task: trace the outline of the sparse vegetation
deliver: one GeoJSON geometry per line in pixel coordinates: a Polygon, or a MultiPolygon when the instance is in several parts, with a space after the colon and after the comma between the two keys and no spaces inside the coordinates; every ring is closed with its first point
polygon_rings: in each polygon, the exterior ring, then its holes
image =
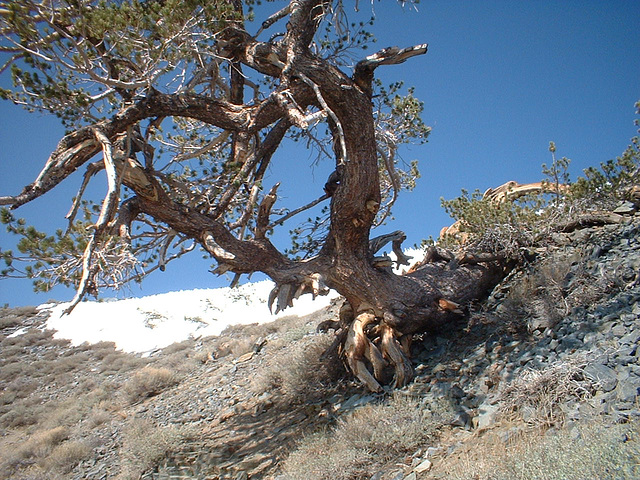
{"type": "Polygon", "coordinates": [[[536,263],[534,267],[526,267],[511,281],[509,290],[504,297],[500,299],[500,303],[494,311],[494,315],[498,315],[506,321],[525,318],[529,319],[529,324],[520,326],[531,331],[552,327],[569,313],[572,308],[582,305],[587,305],[600,298],[612,288],[606,279],[596,277],[584,268],[584,258],[580,256],[570,256],[562,259],[542,259],[536,263]]]}
{"type": "MultiPolygon", "coordinates": [[[[552,155],[552,163],[548,166],[543,163],[542,172],[546,177],[542,180],[543,191],[518,196],[511,200],[497,201],[477,190],[471,193],[463,189],[461,196],[451,200],[441,199],[441,203],[446,212],[459,223],[459,230],[463,235],[448,235],[440,240],[444,244],[456,246],[462,243],[468,248],[480,251],[488,251],[514,258],[525,258],[528,248],[544,239],[556,230],[590,212],[599,211],[611,211],[620,201],[627,200],[638,202],[640,197],[640,137],[635,136],[621,156],[603,163],[598,167],[590,167],[572,184],[569,173],[570,160],[565,157],[555,158],[556,146],[552,141],[549,148],[552,155]]],[[[640,102],[636,102],[636,113],[640,116],[640,102]]]]}
{"type": "Polygon", "coordinates": [[[277,389],[282,396],[285,403],[296,404],[311,403],[325,397],[331,389],[331,386],[344,370],[336,367],[336,362],[328,362],[322,359],[322,355],[332,342],[331,335],[322,335],[320,339],[315,334],[313,337],[293,342],[287,347],[283,347],[274,357],[265,372],[253,380],[252,387],[256,392],[260,393],[277,389]]]}
{"type": "Polygon", "coordinates": [[[545,434],[534,433],[520,436],[517,441],[507,444],[483,444],[477,446],[482,452],[468,452],[455,461],[447,462],[447,478],[454,480],[586,480],[594,479],[605,480],[634,480],[640,477],[640,429],[637,422],[629,424],[607,424],[595,418],[590,422],[586,422],[573,428],[549,432],[545,434]]]}
{"type": "Polygon", "coordinates": [[[355,480],[369,477],[396,459],[413,453],[436,437],[439,427],[446,421],[445,417],[452,414],[447,409],[445,401],[438,409],[429,408],[415,400],[398,395],[383,403],[363,407],[346,417],[339,420],[335,428],[309,435],[301,441],[297,448],[285,461],[282,470],[287,480],[355,480]]]}
{"type": "Polygon", "coordinates": [[[544,429],[556,426],[563,425],[566,413],[562,407],[572,400],[576,403],[591,396],[595,391],[593,384],[584,376],[583,371],[584,364],[577,359],[572,363],[560,362],[543,370],[527,370],[513,380],[501,394],[501,409],[504,415],[512,420],[516,418],[528,424],[544,429]]]}
{"type": "Polygon", "coordinates": [[[63,473],[68,473],[81,461],[90,456],[91,452],[91,448],[88,445],[81,441],[68,441],[56,446],[46,457],[42,465],[48,470],[59,471],[63,473]]]}
{"type": "Polygon", "coordinates": [[[174,372],[166,368],[145,367],[133,375],[124,385],[124,390],[130,402],[132,403],[158,394],[164,390],[178,383],[178,379],[174,372]]]}
{"type": "Polygon", "coordinates": [[[140,478],[141,474],[150,469],[170,451],[179,448],[180,442],[186,438],[186,430],[171,426],[163,427],[153,424],[150,420],[133,418],[125,426],[123,450],[123,460],[122,469],[116,480],[136,480],[140,478]]]}
{"type": "MultiPolygon", "coordinates": [[[[103,342],[93,345],[84,344],[77,347],[70,346],[68,341],[53,339],[51,330],[42,330],[36,326],[15,337],[0,335],[0,437],[0,479],[41,479],[54,480],[67,478],[67,474],[81,461],[95,454],[91,443],[87,440],[93,433],[120,416],[124,405],[117,392],[122,392],[122,397],[147,395],[170,383],[170,377],[161,369],[142,369],[149,362],[136,356],[116,351],[113,342],[103,342]],[[149,375],[143,383],[138,376],[130,384],[120,377],[133,370],[140,370],[149,375]]],[[[34,309],[3,310],[9,318],[23,319],[32,316],[34,309]]],[[[3,322],[3,328],[12,328],[15,324],[3,322]]]]}

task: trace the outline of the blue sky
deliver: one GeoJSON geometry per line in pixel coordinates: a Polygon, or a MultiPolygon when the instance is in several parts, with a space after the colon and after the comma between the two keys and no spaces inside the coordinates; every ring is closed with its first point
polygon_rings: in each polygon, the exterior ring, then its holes
{"type": "MultiPolygon", "coordinates": [[[[441,227],[452,222],[440,207],[440,197],[452,198],[460,194],[460,188],[481,190],[513,180],[523,183],[541,180],[541,163],[549,163],[548,141],[555,141],[558,155],[572,158],[571,172],[574,179],[583,169],[619,155],[637,132],[634,126],[634,102],[640,99],[640,1],[422,1],[416,11],[386,0],[374,3],[376,19],[373,31],[378,40],[372,50],[394,45],[402,47],[428,42],[430,52],[401,65],[378,68],[377,75],[386,84],[399,80],[416,87],[416,96],[425,102],[424,121],[434,129],[427,144],[404,149],[402,155],[405,160],[419,159],[422,176],[416,189],[400,198],[395,208],[395,220],[374,234],[400,229],[408,233],[407,247],[429,236],[436,237],[441,227]]],[[[63,133],[56,119],[26,112],[4,101],[0,108],[0,195],[15,194],[34,179],[63,133]]],[[[267,186],[282,179],[281,204],[301,203],[318,197],[332,165],[311,166],[313,155],[298,150],[286,149],[275,157],[267,186]]],[[[225,282],[207,272],[209,264],[196,252],[192,258],[168,264],[166,272],[153,274],[140,286],[134,286],[119,295],[136,296],[182,289],[220,287],[225,282]]],[[[66,226],[64,217],[81,180],[77,173],[61,188],[14,212],[39,228],[50,231],[66,226]]],[[[43,303],[50,298],[69,300],[74,292],[60,287],[44,294],[34,294],[29,280],[0,280],[0,304],[22,305],[43,303]]],[[[1,231],[0,246],[11,249],[14,239],[1,231]]],[[[362,15],[370,15],[370,1],[359,0],[362,15]]],[[[275,238],[283,243],[287,228],[275,238]]]]}

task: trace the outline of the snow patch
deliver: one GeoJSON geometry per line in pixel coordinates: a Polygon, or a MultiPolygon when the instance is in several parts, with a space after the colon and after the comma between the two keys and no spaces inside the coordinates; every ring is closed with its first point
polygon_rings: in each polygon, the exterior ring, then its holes
{"type": "Polygon", "coordinates": [[[46,327],[56,330],[55,338],[69,339],[73,345],[106,341],[114,342],[117,348],[129,352],[148,352],[193,337],[218,335],[229,325],[257,323],[266,323],[282,317],[294,315],[303,316],[327,306],[331,300],[339,295],[332,290],[327,296],[312,299],[312,295],[304,295],[294,302],[294,306],[276,315],[271,315],[267,307],[268,295],[274,285],[270,280],[246,284],[236,288],[200,289],[174,292],[130,299],[80,302],[69,315],[62,314],[70,303],[41,305],[38,309],[51,311],[46,327]]]}

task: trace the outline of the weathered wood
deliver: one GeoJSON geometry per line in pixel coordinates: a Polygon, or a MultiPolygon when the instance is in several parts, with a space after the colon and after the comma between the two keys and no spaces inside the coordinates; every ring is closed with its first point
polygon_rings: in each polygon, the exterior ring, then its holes
{"type": "MultiPolygon", "coordinates": [[[[287,308],[301,294],[323,295],[331,288],[343,294],[355,315],[343,314],[338,335],[351,369],[371,390],[379,390],[386,360],[394,373],[396,386],[407,383],[412,375],[406,344],[411,334],[437,328],[458,317],[468,302],[482,296],[504,271],[490,263],[453,262],[436,259],[404,277],[389,270],[389,260],[374,259],[374,253],[390,241],[399,265],[409,263],[401,249],[404,234],[400,231],[369,241],[382,199],[372,97],[373,74],[379,66],[397,64],[428,51],[426,44],[405,48],[390,47],[359,61],[353,72],[338,67],[332,60],[323,58],[311,47],[316,30],[332,5],[325,0],[297,0],[264,22],[263,29],[287,15],[286,33],[274,41],[262,42],[244,30],[240,15],[215,35],[215,51],[196,74],[203,78],[210,76],[211,88],[187,79],[172,94],[153,87],[154,82],[125,82],[121,77],[108,78],[105,82],[124,91],[117,113],[63,137],[35,182],[15,196],[0,198],[0,202],[15,208],[46,193],[101,152],[125,138],[146,155],[144,165],[136,161],[131,147],[107,166],[110,180],[122,181],[136,195],[121,206],[115,219],[113,201],[104,202],[100,225],[111,223],[110,233],[119,232],[125,240],[130,238],[130,225],[140,214],[165,228],[168,241],[175,235],[195,240],[218,262],[216,273],[231,272],[237,275],[262,271],[277,284],[270,295],[269,306],[277,311],[287,308]],[[268,238],[269,228],[285,220],[270,223],[269,217],[276,200],[276,186],[260,201],[262,182],[272,156],[292,124],[304,129],[319,118],[325,119],[332,136],[338,182],[332,182],[325,198],[330,199],[330,229],[318,256],[299,262],[279,252],[268,238]],[[212,196],[166,175],[153,164],[149,140],[164,117],[182,118],[215,127],[214,147],[218,139],[231,138],[229,161],[221,162],[225,175],[212,196]],[[274,79],[270,94],[244,102],[243,89],[248,81],[241,72],[249,67],[274,79]],[[220,86],[221,61],[228,62],[230,84],[220,86]],[[253,236],[246,231],[254,218],[256,226],[253,236]],[[244,209],[237,204],[239,198],[252,204],[244,209]],[[150,123],[144,136],[141,132],[140,122],[150,123]]],[[[89,286],[94,267],[88,261],[84,268],[89,286]]],[[[396,181],[391,160],[385,158],[392,182],[396,181]]],[[[232,4],[241,12],[239,1],[232,4]]]]}

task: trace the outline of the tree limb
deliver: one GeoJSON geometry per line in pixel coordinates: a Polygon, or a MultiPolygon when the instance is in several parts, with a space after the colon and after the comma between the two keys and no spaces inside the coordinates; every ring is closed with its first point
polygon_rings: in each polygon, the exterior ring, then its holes
{"type": "Polygon", "coordinates": [[[268,226],[267,231],[277,226],[283,224],[287,220],[295,215],[311,208],[325,200],[331,197],[327,194],[325,194],[320,197],[307,204],[296,209],[291,211],[268,226]]]}
{"type": "Polygon", "coordinates": [[[415,56],[425,54],[428,49],[428,44],[421,44],[414,46],[401,49],[397,47],[389,47],[367,57],[357,63],[354,70],[353,79],[364,91],[371,94],[372,90],[372,85],[374,70],[381,65],[390,65],[403,63],[408,59],[415,56]]]}

